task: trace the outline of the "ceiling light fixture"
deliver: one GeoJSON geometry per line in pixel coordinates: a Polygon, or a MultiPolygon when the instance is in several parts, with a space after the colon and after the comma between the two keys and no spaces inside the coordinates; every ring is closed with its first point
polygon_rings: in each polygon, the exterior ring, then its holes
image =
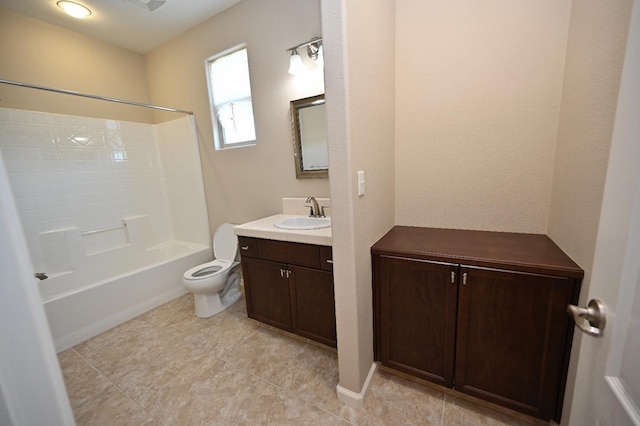
{"type": "Polygon", "coordinates": [[[322,66],[324,64],[323,59],[322,37],[315,37],[308,41],[295,46],[286,50],[287,52],[291,52],[289,73],[295,75],[302,69],[302,58],[296,49],[307,46],[307,54],[311,59],[315,60],[317,64],[322,66]]]}
{"type": "Polygon", "coordinates": [[[78,3],[72,1],[68,1],[58,1],[56,5],[66,13],[74,18],[83,19],[91,15],[91,10],[84,6],[78,3]]]}

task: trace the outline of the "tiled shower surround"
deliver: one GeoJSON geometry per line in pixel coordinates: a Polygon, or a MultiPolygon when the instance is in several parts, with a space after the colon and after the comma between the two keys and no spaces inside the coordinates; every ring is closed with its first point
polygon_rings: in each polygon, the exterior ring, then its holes
{"type": "Polygon", "coordinates": [[[38,271],[53,275],[76,269],[86,256],[127,245],[135,239],[146,247],[167,241],[178,240],[207,245],[209,239],[196,137],[192,116],[156,125],[0,108],[0,147],[20,214],[34,266],[38,271]],[[90,233],[95,230],[121,225],[126,222],[129,226],[125,234],[122,227],[106,232],[90,233]]]}

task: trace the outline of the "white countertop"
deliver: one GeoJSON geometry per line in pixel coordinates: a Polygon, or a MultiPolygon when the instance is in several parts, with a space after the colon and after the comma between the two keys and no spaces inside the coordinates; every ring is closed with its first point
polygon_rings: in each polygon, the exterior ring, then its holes
{"type": "Polygon", "coordinates": [[[314,230],[292,230],[276,228],[274,224],[280,220],[292,217],[299,217],[299,215],[287,214],[278,214],[236,226],[234,227],[235,235],[242,236],[284,241],[330,246],[332,245],[332,238],[331,227],[314,230]]]}

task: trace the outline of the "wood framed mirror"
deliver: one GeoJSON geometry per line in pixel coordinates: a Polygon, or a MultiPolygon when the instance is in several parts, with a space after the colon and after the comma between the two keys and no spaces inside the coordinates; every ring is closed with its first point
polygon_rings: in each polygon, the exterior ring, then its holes
{"type": "Polygon", "coordinates": [[[291,109],[294,150],[294,158],[297,178],[328,178],[328,158],[326,112],[324,93],[316,96],[290,101],[291,109]]]}

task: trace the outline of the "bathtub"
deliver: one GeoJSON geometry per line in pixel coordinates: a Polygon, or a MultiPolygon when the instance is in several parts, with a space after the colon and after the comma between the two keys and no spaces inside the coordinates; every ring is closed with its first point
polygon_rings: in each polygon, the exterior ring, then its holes
{"type": "Polygon", "coordinates": [[[116,262],[107,263],[111,269],[119,272],[113,276],[77,287],[77,278],[72,271],[52,274],[49,278],[39,282],[41,295],[56,349],[60,352],[169,301],[187,292],[182,283],[183,273],[194,266],[211,260],[211,249],[207,246],[177,241],[170,241],[150,247],[138,260],[141,266],[132,267],[130,258],[122,257],[120,265],[116,262]],[[123,267],[131,269],[121,273],[123,267]]]}

